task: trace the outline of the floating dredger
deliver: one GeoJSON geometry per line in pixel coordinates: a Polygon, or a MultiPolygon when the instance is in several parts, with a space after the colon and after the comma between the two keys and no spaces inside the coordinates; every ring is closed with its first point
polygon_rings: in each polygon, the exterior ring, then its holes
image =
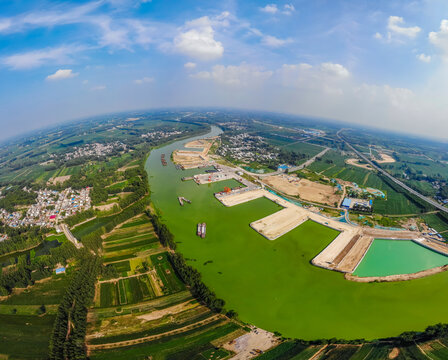
{"type": "Polygon", "coordinates": [[[163,166],[167,166],[167,163],[165,158],[165,154],[161,154],[161,162],[163,166]]]}

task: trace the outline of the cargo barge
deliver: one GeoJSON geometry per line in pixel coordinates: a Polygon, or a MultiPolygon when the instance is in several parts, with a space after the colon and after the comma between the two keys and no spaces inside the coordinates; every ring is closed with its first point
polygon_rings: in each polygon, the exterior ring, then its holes
{"type": "Polygon", "coordinates": [[[182,197],[178,197],[178,200],[181,206],[185,205],[184,204],[184,202],[187,203],[191,204],[191,200],[185,199],[187,198],[180,196],[182,197]]]}
{"type": "Polygon", "coordinates": [[[161,154],[161,162],[163,166],[167,166],[167,163],[165,158],[165,154],[161,154]]]}
{"type": "Polygon", "coordinates": [[[206,232],[206,223],[198,223],[197,226],[197,236],[200,236],[201,238],[205,238],[206,232]]]}

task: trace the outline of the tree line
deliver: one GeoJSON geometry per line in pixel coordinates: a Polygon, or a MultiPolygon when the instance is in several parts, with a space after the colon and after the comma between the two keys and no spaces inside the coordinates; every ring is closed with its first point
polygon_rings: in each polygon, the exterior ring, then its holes
{"type": "Polygon", "coordinates": [[[50,340],[49,349],[49,359],[54,360],[77,359],[86,359],[86,352],[85,340],[87,325],[87,313],[94,296],[96,279],[101,270],[101,257],[90,254],[88,251],[84,251],[80,261],[79,269],[74,275],[59,306],[56,318],[50,340]]]}
{"type": "Polygon", "coordinates": [[[177,244],[175,243],[173,234],[171,233],[165,224],[161,222],[160,218],[157,215],[153,214],[148,210],[147,209],[146,213],[150,219],[156,233],[157,234],[160,241],[163,246],[167,246],[173,250],[175,250],[177,246],[177,244]]]}
{"type": "Polygon", "coordinates": [[[225,304],[224,300],[217,298],[216,294],[207,287],[202,281],[200,272],[188,265],[182,255],[177,253],[170,253],[169,256],[170,261],[173,267],[185,284],[189,286],[191,292],[194,297],[207,306],[213,311],[220,313],[222,312],[225,304]]]}
{"type": "Polygon", "coordinates": [[[0,255],[21,251],[38,245],[44,241],[45,235],[50,230],[46,228],[33,227],[29,226],[25,227],[17,227],[13,228],[3,224],[0,224],[0,233],[8,235],[8,239],[4,240],[0,242],[0,255]]]}
{"type": "Polygon", "coordinates": [[[15,205],[30,205],[34,203],[36,198],[37,198],[37,194],[33,191],[28,192],[16,186],[15,188],[8,190],[3,198],[0,199],[0,207],[10,212],[15,212],[15,205]]]}
{"type": "Polygon", "coordinates": [[[30,253],[18,256],[15,266],[6,269],[0,272],[0,296],[10,295],[14,288],[24,288],[35,283],[35,281],[52,275],[54,268],[57,264],[65,265],[69,259],[73,258],[77,254],[77,250],[71,242],[64,242],[61,246],[51,249],[49,255],[43,255],[35,257],[30,253]]]}

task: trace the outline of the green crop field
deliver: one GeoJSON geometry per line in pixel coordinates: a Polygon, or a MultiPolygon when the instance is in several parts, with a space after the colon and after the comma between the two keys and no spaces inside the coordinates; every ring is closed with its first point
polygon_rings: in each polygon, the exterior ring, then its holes
{"type": "Polygon", "coordinates": [[[47,359],[49,341],[52,330],[55,316],[50,315],[46,315],[42,317],[38,316],[6,315],[0,315],[0,340],[0,358],[3,358],[2,355],[7,355],[9,359],[31,359],[35,360],[42,359],[47,359]]]}
{"type": "Polygon", "coordinates": [[[347,360],[351,359],[354,354],[358,351],[360,347],[359,346],[347,345],[339,345],[326,352],[325,350],[324,354],[318,359],[327,360],[347,360]]]}
{"type": "Polygon", "coordinates": [[[140,217],[136,220],[132,222],[127,223],[121,226],[122,230],[123,229],[136,226],[149,224],[149,225],[151,224],[149,219],[145,216],[144,217],[140,217]]]}
{"type": "Polygon", "coordinates": [[[100,286],[100,306],[103,307],[109,307],[118,305],[119,300],[118,297],[118,292],[116,284],[112,282],[108,282],[106,283],[102,283],[100,286]]]}
{"type": "Polygon", "coordinates": [[[222,360],[226,358],[231,354],[229,351],[222,349],[216,349],[212,347],[212,348],[206,350],[201,352],[200,355],[202,358],[200,359],[213,360],[222,360]]]}
{"type": "MultiPolygon", "coordinates": [[[[431,227],[438,231],[439,232],[448,230],[448,223],[443,219],[436,214],[426,214],[421,216],[426,223],[431,227]]],[[[448,236],[448,233],[444,233],[441,235],[448,236]]]]}
{"type": "Polygon", "coordinates": [[[147,275],[143,275],[143,276],[138,277],[138,279],[142,295],[142,296],[145,300],[154,298],[155,296],[154,290],[152,288],[151,283],[147,275]]]}
{"type": "Polygon", "coordinates": [[[112,217],[97,217],[97,218],[75,227],[72,231],[73,235],[79,239],[88,234],[100,228],[106,224],[111,218],[112,217]]]}
{"type": "MultiPolygon", "coordinates": [[[[138,251],[138,250],[151,242],[148,238],[143,240],[128,242],[128,243],[115,246],[110,246],[105,248],[106,253],[111,252],[124,250],[133,249],[134,251],[138,251]]],[[[153,242],[157,241],[157,238],[152,238],[153,242]]]]}
{"type": "MultiPolygon", "coordinates": [[[[138,325],[133,324],[134,317],[130,317],[116,316],[111,320],[120,325],[120,330],[116,329],[110,334],[103,330],[103,336],[95,338],[90,341],[93,344],[105,344],[114,342],[132,340],[154,335],[162,334],[171,331],[182,328],[188,325],[191,325],[203,320],[210,318],[213,314],[209,311],[205,312],[201,311],[190,310],[165,317],[160,319],[154,320],[149,323],[142,323],[140,320],[138,325]]],[[[221,324],[226,321],[222,318],[213,320],[206,325],[209,327],[221,324]]]]}
{"type": "Polygon", "coordinates": [[[113,265],[118,273],[127,272],[131,270],[129,261],[124,261],[122,262],[114,263],[113,265]]]}
{"type": "Polygon", "coordinates": [[[135,256],[136,254],[147,250],[156,249],[160,247],[160,243],[158,242],[152,242],[144,245],[140,245],[139,247],[133,247],[118,251],[111,252],[107,252],[105,256],[104,257],[104,261],[106,262],[110,262],[122,260],[129,259],[135,256]]]}
{"type": "Polygon", "coordinates": [[[60,275],[54,275],[51,279],[40,282],[9,297],[0,304],[17,305],[31,305],[54,304],[59,304],[65,292],[70,280],[70,276],[66,274],[62,274],[60,275]]]}
{"type": "Polygon", "coordinates": [[[124,281],[125,280],[121,279],[118,282],[118,287],[119,303],[122,304],[120,305],[127,304],[127,293],[124,281]]]}
{"type": "Polygon", "coordinates": [[[124,180],[126,181],[119,182],[111,185],[106,188],[109,190],[115,190],[120,189],[120,190],[127,186],[127,185],[129,182],[128,180],[124,180]]]}
{"type": "MultiPolygon", "coordinates": [[[[396,283],[357,283],[345,280],[342,274],[313,266],[310,261],[333,240],[337,232],[321,225],[308,221],[274,241],[269,241],[248,226],[252,222],[279,210],[279,206],[266,199],[259,199],[232,207],[226,207],[217,201],[213,194],[227,185],[226,181],[199,186],[192,182],[182,182],[180,178],[204,172],[204,169],[179,171],[170,163],[164,168],[160,162],[160,153],[169,153],[180,145],[174,143],[165,147],[153,150],[146,165],[152,193],[152,201],[174,236],[179,252],[183,254],[189,264],[200,271],[205,284],[226,302],[226,308],[234,309],[242,320],[272,331],[278,331],[285,336],[309,339],[338,337],[347,339],[360,338],[370,339],[397,335],[408,330],[421,331],[429,325],[441,322],[448,322],[448,310],[444,293],[440,290],[448,280],[448,273],[442,273],[416,280],[396,283]],[[207,236],[203,239],[196,236],[195,231],[197,222],[207,222],[207,236]],[[193,202],[187,207],[180,207],[173,194],[181,194],[193,202]]],[[[414,209],[402,197],[397,207],[391,210],[412,213],[414,209]]],[[[369,175],[367,183],[377,181],[369,175]]],[[[388,198],[394,195],[387,191],[388,198]]]]}
{"type": "Polygon", "coordinates": [[[145,241],[150,242],[158,241],[158,239],[155,235],[154,233],[142,233],[144,234],[134,236],[129,238],[119,239],[121,240],[106,241],[104,245],[107,249],[111,248],[116,245],[134,242],[138,240],[142,240],[145,239],[145,241]]]}
{"type": "Polygon", "coordinates": [[[147,354],[151,354],[154,360],[177,360],[192,359],[206,349],[210,347],[209,343],[214,340],[231,333],[239,328],[235,323],[227,323],[219,327],[211,326],[204,326],[200,328],[154,341],[134,346],[95,352],[89,357],[93,360],[120,360],[124,358],[133,359],[144,358],[147,354]]]}
{"type": "Polygon", "coordinates": [[[316,145],[305,142],[297,142],[283,146],[282,147],[283,150],[286,150],[295,152],[305,154],[310,157],[312,157],[316,155],[323,150],[324,150],[324,148],[316,145]]]}
{"type": "MultiPolygon", "coordinates": [[[[261,355],[256,359],[261,360],[266,360],[287,359],[296,358],[296,356],[300,354],[307,349],[307,346],[297,342],[291,341],[286,341],[261,355]]],[[[307,359],[308,359],[313,355],[311,353],[307,359]]],[[[315,352],[319,349],[316,347],[315,352]]]]}
{"type": "Polygon", "coordinates": [[[167,258],[167,252],[162,254],[152,255],[151,257],[151,261],[155,267],[159,277],[162,281],[164,285],[165,289],[169,294],[183,290],[185,286],[177,276],[167,258]]]}
{"type": "Polygon", "coordinates": [[[443,360],[448,358],[448,348],[442,343],[437,340],[427,343],[424,347],[425,348],[425,352],[428,356],[428,357],[434,360],[443,360]],[[429,347],[431,348],[427,350],[428,346],[429,347]]]}

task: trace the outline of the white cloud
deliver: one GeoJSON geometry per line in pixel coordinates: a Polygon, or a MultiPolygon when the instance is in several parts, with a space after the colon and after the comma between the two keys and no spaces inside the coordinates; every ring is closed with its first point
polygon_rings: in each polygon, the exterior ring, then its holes
{"type": "Polygon", "coordinates": [[[295,8],[293,4],[285,4],[284,6],[284,10],[281,12],[286,15],[291,15],[294,11],[295,13],[295,8]]]}
{"type": "Polygon", "coordinates": [[[46,27],[92,21],[91,20],[88,15],[102,5],[103,1],[93,1],[82,5],[73,7],[59,6],[55,6],[51,9],[27,13],[9,18],[0,19],[0,32],[11,33],[20,32],[30,28],[46,27]]]}
{"type": "Polygon", "coordinates": [[[5,31],[11,28],[12,24],[12,21],[9,19],[0,19],[0,33],[5,31]]]}
{"type": "Polygon", "coordinates": [[[196,68],[196,63],[192,62],[188,62],[184,64],[184,68],[191,70],[192,69],[196,68]]]}
{"type": "Polygon", "coordinates": [[[350,73],[343,65],[329,62],[314,66],[306,63],[294,64],[285,64],[276,72],[281,82],[282,86],[298,88],[306,91],[310,90],[314,92],[323,93],[329,95],[342,95],[344,92],[350,78],[350,73]]]}
{"type": "Polygon", "coordinates": [[[72,73],[74,72],[70,69],[59,69],[53,74],[47,76],[46,79],[54,81],[55,80],[60,80],[65,79],[72,78],[78,75],[78,73],[72,73]]]}
{"type": "Polygon", "coordinates": [[[377,32],[374,34],[374,38],[379,40],[383,39],[383,37],[381,33],[377,32]]]}
{"type": "Polygon", "coordinates": [[[421,29],[419,26],[409,27],[401,26],[405,23],[403,18],[398,16],[390,16],[388,20],[388,25],[387,27],[389,31],[388,36],[391,40],[393,36],[406,37],[412,39],[416,37],[420,33],[421,29]]]}
{"type": "Polygon", "coordinates": [[[268,4],[264,7],[260,8],[260,11],[271,14],[276,14],[279,10],[276,4],[268,4]]]}
{"type": "Polygon", "coordinates": [[[430,32],[428,37],[430,42],[431,43],[437,47],[443,52],[445,57],[448,58],[448,20],[445,19],[441,21],[441,24],[438,32],[430,32]]]}
{"type": "Polygon", "coordinates": [[[350,75],[349,71],[343,66],[344,65],[327,62],[328,63],[323,63],[321,64],[321,68],[322,72],[323,72],[330,75],[343,78],[347,77],[350,75]]]}
{"type": "Polygon", "coordinates": [[[275,14],[280,13],[286,15],[291,15],[296,10],[294,6],[294,5],[289,3],[284,5],[282,10],[276,5],[278,4],[268,4],[265,6],[260,8],[260,11],[270,14],[275,14]]]}
{"type": "Polygon", "coordinates": [[[97,85],[99,86],[95,86],[90,89],[92,91],[101,91],[106,89],[106,86],[104,85],[97,85]]]}
{"type": "Polygon", "coordinates": [[[293,40],[289,38],[287,39],[280,39],[274,36],[268,35],[264,35],[266,36],[262,36],[262,44],[263,44],[270,47],[280,47],[290,43],[294,41],[293,40]]]}
{"type": "Polygon", "coordinates": [[[417,59],[423,62],[427,63],[431,62],[431,56],[429,55],[425,55],[424,53],[420,53],[422,54],[417,55],[417,59]]]}
{"type": "Polygon", "coordinates": [[[224,49],[222,43],[214,39],[215,32],[213,26],[214,24],[208,16],[205,16],[200,18],[187,22],[179,34],[174,38],[174,45],[177,51],[188,56],[204,61],[218,59],[223,55],[224,49]]]}
{"type": "Polygon", "coordinates": [[[68,64],[73,62],[71,56],[76,53],[85,50],[86,48],[82,46],[70,45],[72,46],[63,46],[55,48],[50,48],[31,51],[7,56],[0,59],[0,62],[12,69],[28,69],[38,67],[48,63],[53,64],[68,64]]]}
{"type": "Polygon", "coordinates": [[[270,78],[274,72],[270,71],[266,71],[259,67],[243,63],[243,64],[237,66],[231,65],[227,66],[219,65],[214,66],[211,71],[203,71],[190,76],[192,77],[205,80],[209,79],[213,80],[217,83],[230,86],[245,86],[258,84],[270,78]]]}
{"type": "Polygon", "coordinates": [[[141,84],[150,83],[154,82],[154,78],[152,77],[143,77],[142,79],[138,79],[134,80],[134,83],[137,84],[141,84]]]}
{"type": "Polygon", "coordinates": [[[130,40],[128,36],[129,32],[128,28],[116,25],[112,25],[111,19],[107,18],[103,18],[97,21],[97,23],[102,31],[102,35],[100,41],[100,46],[110,46],[123,49],[130,49],[130,40]]]}

